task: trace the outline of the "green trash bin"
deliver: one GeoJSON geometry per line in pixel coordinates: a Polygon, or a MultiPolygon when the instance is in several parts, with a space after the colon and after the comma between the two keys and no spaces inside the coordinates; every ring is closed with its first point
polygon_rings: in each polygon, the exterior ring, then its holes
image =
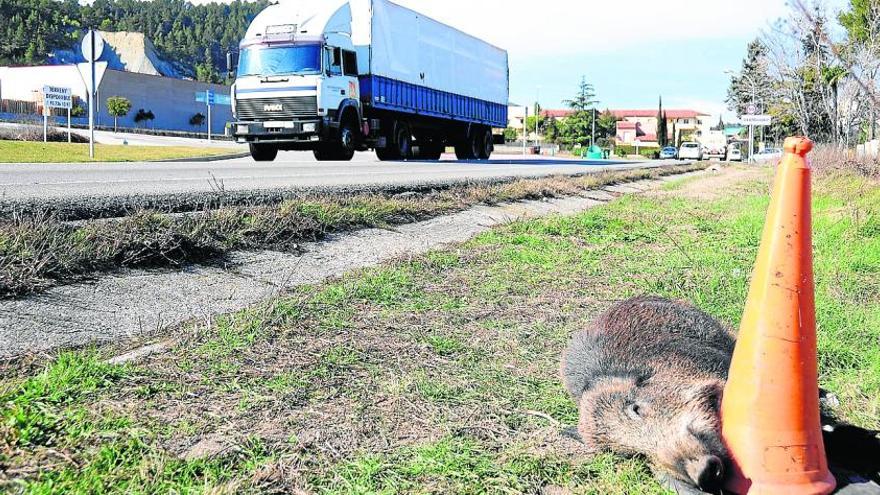
{"type": "Polygon", "coordinates": [[[604,153],[601,147],[594,145],[589,147],[583,155],[584,159],[604,159],[604,153]]]}

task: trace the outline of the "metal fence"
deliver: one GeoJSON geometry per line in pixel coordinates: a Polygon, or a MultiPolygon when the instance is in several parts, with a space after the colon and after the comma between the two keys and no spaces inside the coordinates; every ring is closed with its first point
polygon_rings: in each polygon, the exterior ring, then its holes
{"type": "Polygon", "coordinates": [[[0,113],[22,114],[27,115],[40,115],[39,108],[36,102],[29,101],[13,100],[4,99],[0,101],[0,113]]]}

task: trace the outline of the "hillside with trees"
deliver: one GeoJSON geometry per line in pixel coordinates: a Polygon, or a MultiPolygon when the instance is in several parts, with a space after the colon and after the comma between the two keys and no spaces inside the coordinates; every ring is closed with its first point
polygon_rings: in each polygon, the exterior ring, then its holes
{"type": "Polygon", "coordinates": [[[227,70],[225,54],[229,50],[235,51],[251,19],[267,5],[267,1],[247,2],[237,0],[229,4],[216,4],[194,5],[183,0],[96,0],[90,5],[81,5],[75,0],[0,0],[0,65],[35,65],[48,63],[50,52],[74,48],[89,27],[105,31],[131,31],[144,33],[154,44],[162,57],[175,63],[181,73],[200,80],[219,82],[227,70]]]}

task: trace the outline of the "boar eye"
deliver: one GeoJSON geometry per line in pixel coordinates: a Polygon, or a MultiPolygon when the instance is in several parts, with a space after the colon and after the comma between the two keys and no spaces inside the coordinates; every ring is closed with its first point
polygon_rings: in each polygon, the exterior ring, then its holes
{"type": "Polygon", "coordinates": [[[631,403],[626,406],[625,411],[628,417],[633,420],[640,421],[643,419],[642,415],[642,411],[639,405],[635,403],[631,403]]]}

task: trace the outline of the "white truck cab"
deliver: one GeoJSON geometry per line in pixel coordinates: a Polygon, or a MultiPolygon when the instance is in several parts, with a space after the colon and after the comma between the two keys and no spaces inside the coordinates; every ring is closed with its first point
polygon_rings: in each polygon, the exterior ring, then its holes
{"type": "Polygon", "coordinates": [[[349,159],[356,147],[355,139],[360,121],[360,108],[357,57],[351,38],[351,11],[339,2],[321,0],[299,4],[314,3],[311,9],[290,9],[283,3],[269,6],[255,18],[240,46],[236,81],[232,89],[234,118],[233,134],[238,142],[250,144],[252,156],[259,161],[274,159],[280,143],[287,149],[314,149],[319,159],[349,159]],[[328,141],[338,141],[339,146],[330,146],[328,141]],[[349,127],[342,125],[343,113],[349,127]],[[301,16],[300,12],[310,12],[310,17],[301,16]]]}
{"type": "Polygon", "coordinates": [[[374,149],[379,160],[439,160],[449,147],[454,147],[457,159],[489,159],[498,135],[493,130],[506,127],[509,96],[509,72],[507,51],[389,0],[282,0],[267,7],[254,19],[240,45],[237,78],[233,88],[233,134],[238,142],[249,144],[252,156],[259,161],[273,161],[279,150],[312,150],[318,160],[351,160],[355,151],[374,149]]]}

